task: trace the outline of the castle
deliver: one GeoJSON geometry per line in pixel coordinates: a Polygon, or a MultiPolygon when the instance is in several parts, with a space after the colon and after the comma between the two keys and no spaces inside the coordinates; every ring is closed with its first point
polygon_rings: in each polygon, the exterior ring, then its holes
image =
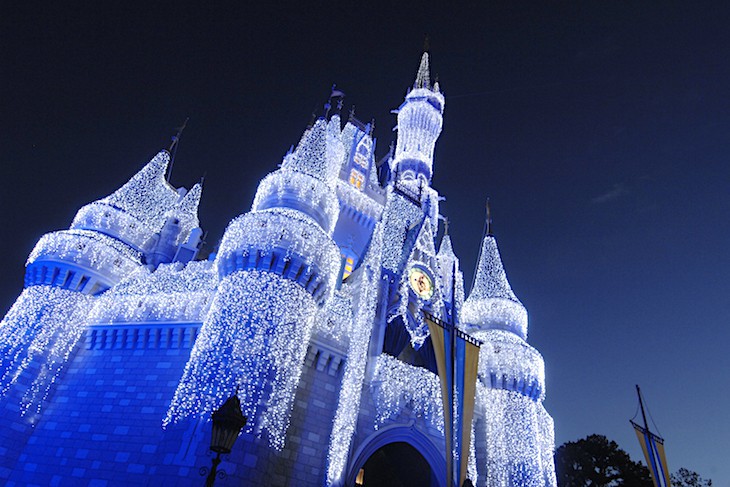
{"type": "Polygon", "coordinates": [[[313,123],[275,171],[261,181],[250,211],[231,220],[216,252],[206,260],[196,260],[202,234],[197,213],[203,187],[174,188],[164,179],[171,155],[162,151],[115,193],[80,208],[69,229],[45,234],[27,260],[24,289],[0,325],[0,406],[4,420],[0,429],[0,477],[5,485],[201,485],[200,468],[210,466],[210,414],[235,394],[248,421],[232,451],[221,463],[221,485],[387,485],[445,485],[445,429],[439,377],[424,312],[451,323],[481,342],[467,477],[477,486],[555,486],[553,421],[542,405],[546,393],[542,355],[526,343],[528,314],[508,283],[494,236],[485,231],[472,289],[465,299],[463,277],[447,231],[438,243],[440,194],[431,186],[434,147],[441,130],[445,99],[437,83],[431,84],[428,53],[424,53],[413,85],[397,112],[397,144],[378,167],[371,126],[329,111],[313,123]]]}

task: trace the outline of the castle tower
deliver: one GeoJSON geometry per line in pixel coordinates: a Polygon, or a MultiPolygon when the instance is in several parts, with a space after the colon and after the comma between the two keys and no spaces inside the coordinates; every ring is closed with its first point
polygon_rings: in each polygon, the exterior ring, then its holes
{"type": "Polygon", "coordinates": [[[161,151],[123,186],[111,195],[82,207],[77,213],[69,229],[46,234],[39,241],[31,253],[26,264],[25,289],[3,321],[0,331],[0,354],[3,358],[3,372],[0,383],[4,394],[31,362],[42,363],[32,386],[24,395],[23,408],[42,399],[54,378],[83,331],[83,325],[94,298],[146,263],[152,251],[162,242],[174,247],[177,242],[185,240],[198,225],[196,212],[201,190],[197,185],[187,198],[183,187],[178,192],[163,179],[169,160],[169,152],[161,151]],[[165,215],[173,215],[178,223],[168,242],[161,238],[165,215]]]}
{"type": "Polygon", "coordinates": [[[461,317],[464,330],[481,341],[474,426],[474,442],[482,447],[476,450],[477,486],[503,485],[515,487],[555,485],[553,454],[554,436],[552,419],[542,405],[545,395],[544,362],[539,352],[526,343],[528,318],[526,309],[515,295],[507,279],[495,238],[489,230],[483,239],[473,287],[462,308],[461,317]]]}
{"type": "Polygon", "coordinates": [[[184,187],[177,191],[165,181],[164,176],[169,160],[168,151],[161,151],[123,186],[111,195],[82,207],[77,213],[69,229],[46,234],[38,242],[28,258],[25,275],[25,288],[0,324],[0,355],[2,362],[0,373],[0,390],[5,408],[15,411],[19,410],[24,417],[16,420],[14,428],[7,430],[13,437],[4,439],[22,445],[29,426],[35,424],[54,383],[60,376],[68,359],[88,325],[88,317],[97,297],[146,264],[152,252],[159,243],[165,216],[175,214],[178,224],[171,245],[186,239],[198,225],[197,206],[200,195],[199,186],[186,199],[184,187]]]}
{"type": "Polygon", "coordinates": [[[305,132],[295,151],[286,155],[280,169],[267,176],[260,184],[251,211],[234,219],[225,232],[216,260],[220,283],[209,313],[205,319],[165,421],[174,422],[186,416],[205,416],[235,392],[240,396],[243,412],[249,418],[246,431],[267,436],[270,447],[277,449],[283,448],[294,394],[299,379],[316,312],[331,297],[340,265],[340,253],[331,236],[339,210],[335,186],[343,155],[339,115],[330,120],[320,119],[305,132]]]}
{"type": "Polygon", "coordinates": [[[430,78],[429,53],[424,51],[413,87],[409,90],[403,103],[397,110],[398,122],[398,138],[394,157],[391,163],[391,171],[397,174],[397,179],[405,181],[420,180],[425,184],[430,183],[433,172],[433,163],[434,147],[442,128],[443,119],[444,97],[440,90],[438,82],[431,86],[430,78]]]}

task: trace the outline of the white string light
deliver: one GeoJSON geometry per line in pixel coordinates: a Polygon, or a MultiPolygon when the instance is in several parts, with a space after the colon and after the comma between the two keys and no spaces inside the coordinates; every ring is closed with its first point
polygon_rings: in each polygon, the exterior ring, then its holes
{"type": "Polygon", "coordinates": [[[466,329],[488,329],[494,327],[507,328],[513,331],[523,338],[527,337],[528,316],[525,308],[515,295],[507,279],[497,246],[495,237],[488,235],[483,240],[480,258],[477,269],[474,285],[462,308],[461,315],[463,323],[472,325],[466,329]]]}
{"type": "Polygon", "coordinates": [[[145,322],[173,322],[194,323],[202,321],[209,308],[218,283],[217,272],[212,261],[197,261],[186,264],[178,263],[160,265],[154,272],[150,272],[146,267],[142,267],[125,280],[98,298],[88,318],[90,324],[145,322]]]}
{"type": "Polygon", "coordinates": [[[376,420],[375,429],[400,417],[406,408],[409,410],[408,414],[424,420],[430,426],[444,434],[444,422],[440,380],[436,374],[424,368],[412,366],[386,354],[381,354],[377,359],[372,386],[376,409],[376,420]]]}
{"type": "Polygon", "coordinates": [[[486,455],[486,464],[477,465],[477,470],[485,479],[482,485],[513,487],[540,487],[556,485],[553,457],[554,440],[552,419],[545,411],[542,404],[516,392],[488,388],[477,383],[477,403],[481,410],[481,432],[486,435],[486,441],[479,445],[486,455]]]}
{"type": "MultiPolygon", "coordinates": [[[[357,288],[357,308],[350,331],[350,344],[341,385],[338,404],[333,421],[332,430],[328,452],[327,471],[327,486],[339,482],[344,474],[358,418],[366,366],[368,358],[367,352],[370,341],[380,288],[381,257],[383,253],[383,227],[378,223],[373,234],[369,250],[361,267],[361,279],[357,288]]],[[[347,283],[343,288],[352,288],[347,283]]],[[[348,292],[355,294],[354,290],[348,292]]]]}

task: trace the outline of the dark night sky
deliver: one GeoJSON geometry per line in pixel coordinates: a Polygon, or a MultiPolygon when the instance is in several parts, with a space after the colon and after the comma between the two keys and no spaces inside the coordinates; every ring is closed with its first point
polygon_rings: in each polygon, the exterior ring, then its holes
{"type": "Polygon", "coordinates": [[[432,63],[446,97],[443,132],[437,146],[433,184],[447,199],[441,210],[450,218],[455,249],[470,283],[483,226],[485,198],[491,197],[496,232],[512,287],[530,311],[530,342],[546,357],[548,410],[554,417],[558,444],[594,433],[606,434],[638,460],[641,452],[628,422],[637,408],[634,385],[640,383],[660,433],[666,437],[670,468],[692,468],[722,487],[730,486],[729,356],[730,292],[730,167],[730,5],[683,2],[482,3],[458,9],[435,3],[380,5],[376,2],[261,6],[242,2],[214,8],[182,1],[163,6],[125,2],[46,2],[45,7],[6,5],[0,17],[0,220],[0,256],[5,277],[0,283],[0,309],[7,310],[22,287],[23,265],[36,240],[45,232],[68,227],[78,207],[114,191],[169,141],[175,127],[190,116],[178,153],[171,182],[188,187],[206,174],[200,218],[213,247],[231,218],[249,209],[258,180],[276,167],[336,83],[362,120],[376,119],[379,156],[387,150],[395,120],[389,111],[398,106],[414,78],[425,33],[430,35],[432,63]]]}

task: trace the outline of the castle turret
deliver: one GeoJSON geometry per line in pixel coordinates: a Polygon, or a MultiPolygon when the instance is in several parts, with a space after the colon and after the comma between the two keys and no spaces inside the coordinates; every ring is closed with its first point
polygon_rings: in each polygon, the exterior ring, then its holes
{"type": "Polygon", "coordinates": [[[464,300],[464,291],[463,274],[460,269],[459,264],[459,260],[453,250],[451,239],[448,233],[445,233],[441,241],[437,255],[445,305],[451,322],[461,322],[457,317],[453,316],[454,310],[458,312],[461,308],[464,300]]]}
{"type": "Polygon", "coordinates": [[[32,362],[35,371],[30,386],[24,394],[21,407],[27,408],[35,403],[37,409],[82,334],[88,314],[95,298],[147,263],[149,252],[159,245],[166,216],[176,212],[178,224],[165,233],[174,254],[177,242],[197,226],[197,206],[200,196],[198,189],[187,200],[163,179],[170,155],[163,150],[118,190],[104,198],[79,209],[69,229],[46,234],[38,242],[29,256],[26,266],[25,289],[3,320],[0,330],[0,354],[3,358],[3,374],[0,378],[0,390],[5,394],[32,362]]]}
{"type": "Polygon", "coordinates": [[[296,385],[299,379],[316,312],[331,297],[340,265],[340,254],[331,236],[339,211],[336,193],[336,178],[344,156],[338,115],[329,120],[321,119],[305,132],[295,151],[286,155],[280,169],[266,177],[259,186],[251,211],[234,219],[225,232],[215,261],[221,281],[169,410],[166,424],[187,416],[206,415],[237,390],[244,414],[248,417],[247,432],[266,433],[271,446],[280,450],[283,446],[296,385]]]}
{"type": "Polygon", "coordinates": [[[197,212],[202,190],[201,184],[196,184],[189,192],[184,188],[175,189],[166,181],[165,176],[170,160],[170,154],[166,149],[160,152],[122,187],[110,195],[81,208],[74,219],[70,229],[87,230],[109,236],[124,243],[144,256],[144,261],[155,265],[172,260],[178,247],[188,238],[191,232],[199,226],[197,212]]]}
{"type": "Polygon", "coordinates": [[[430,80],[429,53],[425,51],[422,56],[416,79],[411,90],[407,94],[404,102],[398,109],[398,135],[395,155],[391,163],[391,171],[397,174],[397,179],[407,181],[411,180],[422,179],[424,184],[430,182],[433,172],[433,163],[434,147],[442,128],[442,117],[445,101],[437,82],[432,86],[430,80]]]}
{"type": "Polygon", "coordinates": [[[512,487],[556,485],[552,454],[554,442],[553,421],[542,405],[545,395],[544,361],[540,353],[526,342],[528,319],[527,311],[513,291],[507,278],[494,235],[491,234],[489,215],[486,234],[483,239],[472,289],[461,310],[462,327],[481,342],[478,370],[477,399],[474,429],[475,441],[486,446],[477,466],[479,474],[478,485],[503,485],[512,487]]]}
{"type": "Polygon", "coordinates": [[[495,237],[489,232],[483,239],[473,287],[464,303],[461,316],[468,332],[482,331],[492,329],[501,329],[510,331],[522,338],[526,338],[528,321],[527,311],[512,290],[504,269],[495,237]]]}

